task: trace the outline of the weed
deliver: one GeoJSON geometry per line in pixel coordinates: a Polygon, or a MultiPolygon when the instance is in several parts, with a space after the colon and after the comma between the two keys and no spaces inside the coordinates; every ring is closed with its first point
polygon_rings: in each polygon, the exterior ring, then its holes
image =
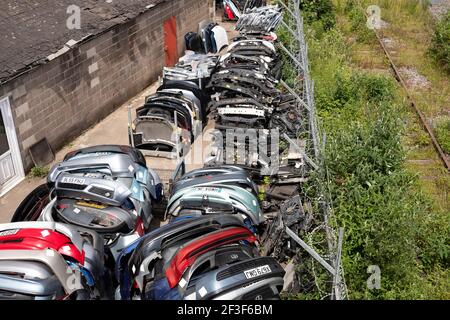
{"type": "Polygon", "coordinates": [[[367,27],[367,19],[360,7],[353,7],[349,13],[349,17],[351,25],[351,31],[356,32],[357,36],[357,41],[361,43],[367,43],[371,42],[375,40],[375,36],[372,30],[367,27]]]}
{"type": "Polygon", "coordinates": [[[40,166],[36,166],[32,168],[30,174],[33,177],[38,178],[42,178],[47,176],[49,171],[49,168],[40,166]]]}
{"type": "MultiPolygon", "coordinates": [[[[327,143],[325,151],[325,164],[329,173],[328,178],[335,219],[331,221],[336,226],[345,226],[345,240],[342,260],[351,299],[428,299],[448,296],[450,224],[447,214],[435,209],[430,198],[422,193],[417,176],[405,168],[405,149],[402,144],[407,109],[400,89],[391,76],[353,69],[349,62],[349,47],[341,30],[333,28],[316,37],[317,32],[309,33],[309,39],[311,68],[315,84],[316,103],[323,129],[327,134],[327,143]],[[366,272],[369,265],[378,265],[381,269],[381,290],[369,290],[366,283],[368,276],[366,272]]],[[[360,41],[370,40],[371,36],[366,38],[361,28],[366,18],[357,12],[354,5],[339,1],[340,9],[351,21],[351,31],[357,34],[360,41]]],[[[403,3],[391,9],[405,11],[422,10],[416,3],[399,0],[403,3]]]]}
{"type": "Polygon", "coordinates": [[[450,154],[450,119],[448,119],[437,123],[436,128],[435,127],[436,136],[440,144],[444,151],[448,154],[450,154]]]}
{"type": "Polygon", "coordinates": [[[335,22],[334,8],[331,0],[300,0],[300,6],[303,12],[303,16],[307,23],[318,23],[325,30],[329,30],[335,26],[336,20],[335,22]]]}
{"type": "Polygon", "coordinates": [[[449,11],[445,17],[435,25],[434,34],[432,39],[432,43],[430,48],[430,52],[436,61],[450,74],[450,12],[449,11]]]}

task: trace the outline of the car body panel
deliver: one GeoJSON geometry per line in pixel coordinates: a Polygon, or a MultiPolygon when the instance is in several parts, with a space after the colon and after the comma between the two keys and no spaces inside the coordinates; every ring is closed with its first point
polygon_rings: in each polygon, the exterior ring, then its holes
{"type": "Polygon", "coordinates": [[[65,295],[64,290],[58,279],[53,273],[45,264],[34,261],[14,261],[0,260],[0,300],[5,299],[33,299],[44,300],[62,297],[65,295]],[[23,275],[19,278],[13,276],[15,275],[23,275]]]}
{"type": "MultiPolygon", "coordinates": [[[[65,173],[70,174],[76,174],[81,175],[96,172],[100,172],[110,177],[114,180],[120,178],[131,178],[136,179],[141,182],[144,187],[147,188],[154,199],[161,199],[161,195],[158,186],[161,186],[161,181],[157,173],[153,170],[139,164],[143,161],[135,162],[128,154],[120,153],[98,152],[100,153],[81,153],[71,157],[67,160],[53,166],[48,175],[47,180],[50,186],[54,185],[60,175],[65,173]],[[144,172],[148,170],[148,175],[144,172]]],[[[135,152],[140,156],[135,156],[138,160],[142,154],[137,148],[135,152]]],[[[101,149],[102,146],[90,147],[94,150],[101,149]]],[[[107,146],[105,148],[112,148],[115,146],[107,146]]]]}
{"type": "MultiPolygon", "coordinates": [[[[116,206],[121,206],[129,196],[133,196],[133,192],[130,190],[132,186],[127,186],[119,181],[82,177],[67,173],[62,173],[55,182],[55,194],[59,197],[90,200],[116,206]]],[[[135,191],[138,193],[139,188],[135,191]]]]}
{"type": "MultiPolygon", "coordinates": [[[[143,236],[124,249],[116,261],[116,277],[119,281],[120,285],[120,294],[122,299],[129,299],[132,281],[137,278],[141,272],[148,272],[147,266],[143,265],[144,261],[149,262],[147,258],[153,256],[162,250],[164,246],[176,243],[184,243],[187,239],[213,231],[232,226],[245,226],[244,222],[239,216],[229,215],[223,216],[207,216],[192,218],[186,218],[172,222],[157,229],[143,236]]],[[[142,289],[143,283],[138,282],[142,289]]]]}
{"type": "Polygon", "coordinates": [[[52,249],[46,249],[44,250],[0,250],[0,262],[5,261],[28,261],[39,262],[49,267],[58,279],[61,285],[68,294],[71,294],[77,290],[84,288],[72,280],[73,276],[75,275],[75,271],[69,268],[63,257],[56,251],[52,249]]]}
{"type": "Polygon", "coordinates": [[[228,265],[223,266],[215,270],[208,272],[196,281],[194,290],[186,292],[187,298],[190,294],[195,293],[195,299],[203,300],[214,299],[233,299],[242,298],[242,296],[250,292],[245,286],[250,286],[254,283],[266,280],[271,280],[254,287],[250,289],[255,290],[264,286],[283,286],[283,277],[285,273],[283,269],[275,259],[270,257],[258,257],[228,265]],[[264,266],[269,266],[271,273],[258,275],[252,278],[246,278],[245,271],[264,266]]]}
{"type": "MultiPolygon", "coordinates": [[[[11,233],[15,233],[13,237],[6,238],[0,236],[0,239],[9,241],[23,239],[21,242],[11,242],[8,249],[20,250],[29,250],[31,249],[36,250],[48,248],[52,248],[64,256],[76,261],[86,269],[89,270],[94,277],[98,279],[104,272],[104,264],[103,260],[104,254],[104,250],[103,239],[95,232],[89,229],[77,226],[53,222],[32,221],[34,222],[20,222],[0,224],[0,234],[11,233]],[[14,248],[10,245],[14,243],[14,248]]],[[[0,244],[0,249],[5,249],[5,243],[0,244]]]]}
{"type": "Polygon", "coordinates": [[[248,215],[254,225],[258,225],[265,221],[257,199],[252,193],[240,187],[217,184],[210,184],[212,185],[188,188],[180,190],[169,199],[166,213],[166,217],[170,215],[175,216],[179,215],[181,201],[186,200],[201,201],[205,207],[208,207],[208,203],[230,204],[239,211],[244,214],[248,215]]]}
{"type": "Polygon", "coordinates": [[[228,46],[229,44],[227,33],[224,27],[217,25],[212,30],[216,44],[217,52],[220,52],[223,48],[228,46]]]}
{"type": "Polygon", "coordinates": [[[165,272],[170,287],[174,288],[179,282],[187,268],[193,264],[198,256],[210,250],[224,245],[241,241],[245,241],[251,244],[257,242],[257,239],[251,231],[243,227],[230,227],[209,233],[203,236],[197,238],[181,246],[171,260],[165,272]]]}
{"type": "Polygon", "coordinates": [[[142,166],[146,166],[146,162],[145,158],[141,152],[137,149],[126,145],[96,145],[98,146],[93,146],[75,150],[66,154],[63,161],[67,161],[82,154],[87,154],[92,155],[106,153],[121,153],[126,154],[131,157],[132,160],[142,166]]]}
{"type": "Polygon", "coordinates": [[[216,184],[231,185],[238,186],[243,188],[252,193],[256,196],[258,195],[258,189],[255,183],[250,179],[245,171],[238,172],[234,172],[218,174],[205,175],[193,178],[183,178],[178,181],[173,185],[172,194],[176,194],[179,190],[196,186],[203,186],[216,184]]]}
{"type": "MultiPolygon", "coordinates": [[[[113,254],[115,260],[123,248],[127,246],[141,236],[135,230],[128,234],[119,234],[120,236],[115,235],[116,239],[111,243],[109,239],[104,237],[104,235],[112,231],[105,231],[102,237],[99,235],[101,230],[98,229],[88,228],[84,225],[79,225],[72,224],[67,226],[71,228],[75,228],[80,231],[84,233],[92,233],[91,238],[95,239],[95,243],[94,247],[97,251],[102,253],[99,255],[103,257],[103,245],[107,246],[113,254]]],[[[58,198],[53,198],[44,209],[39,217],[38,221],[46,223],[53,223],[62,224],[55,221],[55,215],[58,215],[55,211],[55,207],[57,204],[58,198]]],[[[56,217],[60,219],[62,217],[56,217]]]]}

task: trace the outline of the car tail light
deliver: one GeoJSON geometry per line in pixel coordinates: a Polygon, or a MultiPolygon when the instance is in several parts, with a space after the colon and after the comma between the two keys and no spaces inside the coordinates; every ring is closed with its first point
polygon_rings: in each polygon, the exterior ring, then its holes
{"type": "Polygon", "coordinates": [[[141,217],[138,217],[137,224],[136,222],[136,227],[135,231],[140,237],[144,236],[145,232],[144,225],[141,217]]]}
{"type": "Polygon", "coordinates": [[[196,257],[210,250],[220,246],[245,240],[252,244],[257,241],[257,239],[252,232],[245,228],[241,227],[232,227],[211,233],[190,243],[178,251],[171,261],[170,264],[165,273],[170,287],[173,288],[177,285],[185,270],[195,261],[196,257]]]}
{"type": "Polygon", "coordinates": [[[84,266],[84,261],[85,255],[84,251],[80,251],[71,241],[67,236],[52,230],[44,229],[20,229],[16,232],[0,236],[0,250],[44,250],[49,248],[53,249],[63,255],[71,258],[84,266]]]}
{"type": "Polygon", "coordinates": [[[226,15],[227,13],[227,18],[230,20],[234,20],[234,15],[231,9],[228,5],[226,5],[225,9],[226,15]]]}

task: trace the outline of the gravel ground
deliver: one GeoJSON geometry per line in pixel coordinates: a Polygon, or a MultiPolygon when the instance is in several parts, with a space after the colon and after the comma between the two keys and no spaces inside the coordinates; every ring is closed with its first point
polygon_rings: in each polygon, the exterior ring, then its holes
{"type": "Polygon", "coordinates": [[[403,67],[398,70],[404,79],[406,83],[406,85],[410,88],[415,88],[426,89],[431,87],[431,84],[426,77],[418,73],[418,72],[415,68],[411,67],[403,67]]]}
{"type": "Polygon", "coordinates": [[[386,37],[385,37],[381,39],[383,43],[386,47],[387,49],[391,49],[396,47],[396,41],[390,38],[386,37]]]}
{"type": "Polygon", "coordinates": [[[431,14],[435,19],[439,19],[445,15],[450,9],[450,0],[436,0],[431,2],[435,4],[432,4],[429,9],[431,14]]]}

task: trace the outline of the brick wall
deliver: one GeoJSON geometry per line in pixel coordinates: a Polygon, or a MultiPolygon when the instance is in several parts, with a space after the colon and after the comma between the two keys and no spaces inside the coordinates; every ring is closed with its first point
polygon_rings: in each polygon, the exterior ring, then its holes
{"type": "Polygon", "coordinates": [[[181,55],[184,49],[184,35],[189,31],[196,31],[201,20],[208,19],[210,14],[210,5],[208,0],[178,0],[163,2],[124,24],[118,25],[91,40],[75,46],[69,51],[0,87],[0,97],[9,96],[24,166],[27,171],[31,168],[32,162],[27,149],[45,136],[55,151],[65,144],[83,131],[103,118],[123,103],[157,79],[161,72],[165,62],[163,22],[172,16],[176,16],[177,22],[178,54],[181,55]]]}

